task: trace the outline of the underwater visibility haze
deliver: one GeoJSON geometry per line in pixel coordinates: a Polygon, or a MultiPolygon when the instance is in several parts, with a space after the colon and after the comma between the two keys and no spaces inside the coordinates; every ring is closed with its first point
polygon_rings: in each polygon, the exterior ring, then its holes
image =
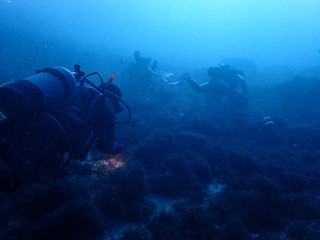
{"type": "MultiPolygon", "coordinates": [[[[110,127],[115,133],[112,151],[107,154],[90,147],[76,146],[85,155],[80,162],[68,151],[60,153],[51,152],[67,162],[64,174],[48,178],[41,166],[34,178],[22,181],[22,186],[14,192],[0,192],[0,239],[136,239],[176,239],[303,240],[320,239],[320,58],[320,0],[278,0],[162,0],[81,0],[0,0],[0,95],[0,112],[9,112],[20,104],[14,102],[8,107],[8,97],[3,89],[14,86],[11,82],[33,76],[27,80],[39,84],[37,76],[47,76],[55,70],[36,71],[51,67],[62,66],[69,70],[58,68],[58,74],[44,79],[61,79],[61,72],[70,80],[70,97],[66,101],[67,106],[73,100],[72,89],[84,83],[91,90],[100,91],[106,96],[98,75],[88,76],[91,86],[81,77],[92,72],[100,72],[107,87],[117,85],[121,91],[107,97],[113,105],[98,111],[88,103],[92,96],[88,93],[81,106],[89,105],[90,113],[104,117],[108,124],[114,120],[108,114],[119,111],[116,122],[124,122],[131,117],[130,122],[110,127]],[[74,70],[75,63],[81,65],[81,71],[74,70]],[[78,81],[73,83],[72,71],[78,81]]],[[[47,146],[34,136],[30,141],[21,141],[25,146],[8,146],[8,139],[33,135],[24,115],[18,117],[4,114],[0,119],[0,173],[5,172],[3,165],[7,152],[19,153],[18,148],[27,149],[27,155],[47,146]],[[13,129],[4,129],[4,121],[9,121],[15,119],[13,129]]],[[[84,114],[77,122],[81,126],[75,128],[75,140],[88,131],[84,122],[92,117],[84,114]]],[[[56,131],[41,125],[36,131],[39,136],[50,138],[56,131]]],[[[52,113],[60,131],[64,127],[60,120],[63,104],[52,113]]],[[[43,96],[45,100],[63,95],[61,89],[43,96]]],[[[51,82],[45,82],[44,92],[61,87],[51,82]]],[[[69,145],[53,137],[53,145],[69,145]]],[[[86,144],[94,146],[99,143],[88,137],[86,144]]],[[[7,183],[1,175],[0,189],[7,183]]],[[[39,154],[40,159],[49,160],[49,156],[39,154]]],[[[32,128],[39,118],[32,118],[32,128]]]]}
{"type": "Polygon", "coordinates": [[[235,0],[229,1],[218,0],[214,1],[207,0],[195,1],[191,0],[163,1],[128,1],[124,0],[116,1],[99,0],[78,2],[74,0],[66,1],[61,0],[51,1],[32,0],[28,1],[1,1],[1,18],[3,39],[13,40],[6,34],[6,30],[17,32],[20,41],[32,33],[37,35],[38,41],[45,37],[59,41],[71,41],[87,48],[103,51],[107,51],[112,54],[131,54],[132,49],[140,49],[148,55],[155,56],[165,62],[169,61],[198,67],[207,66],[226,58],[238,58],[252,60],[261,67],[279,65],[299,67],[313,65],[319,61],[318,52],[319,48],[320,4],[318,0],[312,0],[304,2],[299,0],[261,1],[248,0],[242,1],[235,0]]]}

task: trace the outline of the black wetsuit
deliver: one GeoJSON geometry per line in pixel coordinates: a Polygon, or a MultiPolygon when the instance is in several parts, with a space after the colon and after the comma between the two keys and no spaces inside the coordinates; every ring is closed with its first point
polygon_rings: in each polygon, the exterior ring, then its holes
{"type": "Polygon", "coordinates": [[[100,93],[92,88],[83,87],[77,87],[74,97],[65,105],[56,109],[50,109],[46,111],[28,116],[18,116],[0,121],[0,155],[1,159],[0,166],[0,191],[10,191],[18,188],[25,178],[33,175],[43,169],[49,169],[54,171],[64,164],[64,153],[69,153],[70,158],[79,159],[84,159],[92,147],[94,147],[103,153],[112,153],[114,139],[115,119],[115,115],[113,107],[105,97],[100,93]]]}

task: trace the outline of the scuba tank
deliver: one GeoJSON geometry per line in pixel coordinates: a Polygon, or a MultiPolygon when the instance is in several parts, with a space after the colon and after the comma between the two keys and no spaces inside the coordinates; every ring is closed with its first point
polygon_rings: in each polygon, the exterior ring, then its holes
{"type": "Polygon", "coordinates": [[[0,111],[7,117],[18,116],[16,115],[35,113],[51,108],[56,108],[63,105],[71,99],[75,92],[75,79],[72,73],[68,69],[61,67],[55,67],[51,68],[47,68],[36,73],[36,74],[21,80],[10,82],[5,84],[0,87],[0,111]]]}

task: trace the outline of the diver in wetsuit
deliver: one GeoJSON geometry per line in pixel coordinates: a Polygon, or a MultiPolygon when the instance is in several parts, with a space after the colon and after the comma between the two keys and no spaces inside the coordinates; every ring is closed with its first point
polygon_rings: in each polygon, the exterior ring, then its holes
{"type": "Polygon", "coordinates": [[[117,154],[123,150],[122,146],[114,143],[115,121],[115,114],[122,111],[119,101],[122,92],[114,83],[103,84],[103,88],[97,87],[75,86],[75,78],[69,70],[61,67],[47,68],[26,79],[8,83],[0,88],[0,109],[6,118],[0,121],[0,191],[8,192],[16,190],[27,180],[35,175],[49,172],[52,176],[62,167],[67,165],[71,159],[85,159],[90,150],[95,149],[103,153],[117,154]]]}
{"type": "Polygon", "coordinates": [[[226,84],[231,88],[237,91],[243,95],[246,95],[247,88],[246,86],[245,77],[242,71],[233,69],[228,65],[220,64],[218,65],[213,67],[209,67],[207,71],[207,73],[210,78],[210,80],[200,85],[194,80],[189,77],[187,79],[188,82],[191,87],[195,90],[199,92],[202,92],[209,91],[213,88],[217,88],[221,83],[225,83],[226,84]]]}
{"type": "Polygon", "coordinates": [[[220,64],[213,67],[208,67],[207,73],[210,78],[210,80],[202,84],[199,84],[188,75],[186,79],[191,88],[192,88],[198,92],[209,92],[216,96],[227,96],[233,102],[235,102],[240,105],[245,105],[247,102],[245,97],[247,92],[247,88],[245,78],[245,76],[242,71],[231,68],[229,65],[224,64],[220,64]]]}

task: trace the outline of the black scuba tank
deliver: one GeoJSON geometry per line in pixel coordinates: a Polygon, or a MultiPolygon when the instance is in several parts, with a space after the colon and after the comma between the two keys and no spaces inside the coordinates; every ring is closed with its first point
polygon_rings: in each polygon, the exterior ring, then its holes
{"type": "Polygon", "coordinates": [[[58,107],[69,101],[75,93],[75,79],[72,73],[67,69],[63,67],[52,67],[54,68],[49,68],[39,71],[35,74],[22,80],[15,81],[5,84],[0,87],[0,111],[7,117],[40,112],[50,108],[58,107]]]}

